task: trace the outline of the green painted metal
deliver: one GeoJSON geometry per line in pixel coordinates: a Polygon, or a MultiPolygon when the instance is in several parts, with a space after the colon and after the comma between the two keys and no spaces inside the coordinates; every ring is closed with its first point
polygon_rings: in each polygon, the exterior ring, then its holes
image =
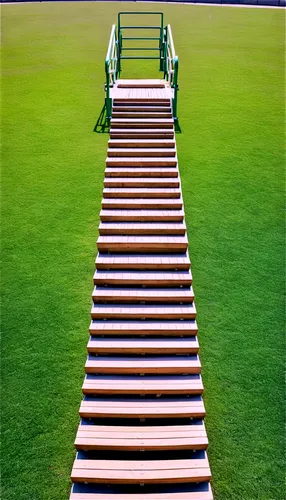
{"type": "Polygon", "coordinates": [[[159,70],[164,73],[164,77],[174,92],[174,96],[172,100],[172,108],[174,121],[178,120],[177,113],[178,71],[178,58],[175,52],[173,39],[170,25],[164,26],[164,17],[162,12],[153,12],[149,11],[131,12],[118,12],[118,29],[114,24],[112,27],[105,63],[106,83],[105,82],[107,120],[110,121],[112,110],[112,100],[110,94],[110,90],[113,86],[120,75],[122,69],[121,60],[159,60],[159,70]],[[129,15],[136,16],[155,16],[159,17],[159,23],[155,25],[134,25],[122,24],[122,19],[127,20],[129,15]],[[124,30],[159,30],[158,36],[153,37],[147,36],[123,36],[124,30]],[[154,41],[158,41],[158,47],[153,47],[148,46],[140,47],[126,47],[123,42],[127,40],[154,41]],[[159,56],[139,55],[123,55],[123,51],[157,51],[159,56]]]}

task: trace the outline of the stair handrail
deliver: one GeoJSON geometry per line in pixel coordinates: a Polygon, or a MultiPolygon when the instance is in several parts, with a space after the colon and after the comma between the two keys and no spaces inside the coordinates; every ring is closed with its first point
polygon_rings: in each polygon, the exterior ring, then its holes
{"type": "Polygon", "coordinates": [[[179,89],[178,84],[178,68],[179,64],[178,61],[178,57],[176,54],[172,33],[171,26],[167,25],[165,29],[165,45],[164,68],[164,78],[168,81],[171,88],[174,89],[174,96],[172,100],[173,118],[177,121],[177,93],[179,89]]]}
{"type": "Polygon", "coordinates": [[[106,84],[105,82],[106,100],[106,107],[107,119],[110,120],[112,111],[112,100],[110,96],[110,88],[112,88],[116,81],[119,74],[119,60],[118,41],[116,31],[116,24],[112,25],[112,26],[105,62],[106,84]]]}

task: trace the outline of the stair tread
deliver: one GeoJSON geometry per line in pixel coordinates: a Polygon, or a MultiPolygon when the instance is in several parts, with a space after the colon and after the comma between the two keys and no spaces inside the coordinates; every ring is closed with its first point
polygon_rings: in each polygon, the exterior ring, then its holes
{"type": "Polygon", "coordinates": [[[203,394],[203,386],[200,374],[184,375],[146,375],[142,376],[138,375],[102,375],[86,374],[82,389],[84,394],[108,394],[112,396],[116,394],[203,394]]]}
{"type": "Polygon", "coordinates": [[[205,427],[203,421],[184,425],[130,426],[95,425],[80,423],[75,440],[75,448],[83,450],[92,450],[99,449],[112,450],[110,449],[139,451],[143,448],[147,450],[193,449],[204,450],[208,447],[208,441],[205,427]]]}
{"type": "Polygon", "coordinates": [[[154,148],[175,149],[176,144],[174,139],[110,139],[108,142],[108,149],[120,149],[124,150],[126,148],[139,149],[139,150],[147,148],[147,149],[154,148]]]}
{"type": "Polygon", "coordinates": [[[178,283],[178,286],[183,285],[187,286],[192,284],[192,276],[190,271],[177,271],[173,272],[167,271],[134,271],[119,271],[115,270],[109,271],[104,271],[96,270],[93,278],[96,285],[101,283],[99,282],[103,282],[106,284],[137,284],[135,283],[148,284],[153,283],[157,286],[166,286],[166,283],[172,283],[175,287],[178,283]]]}
{"type": "Polygon", "coordinates": [[[196,308],[194,303],[181,305],[174,304],[170,305],[155,305],[147,304],[143,305],[135,304],[103,304],[97,303],[92,305],[91,314],[92,318],[121,319],[152,319],[187,319],[196,317],[196,308]]]}
{"type": "Polygon", "coordinates": [[[126,198],[129,197],[133,199],[136,194],[136,198],[152,198],[156,197],[169,198],[181,198],[181,191],[180,187],[128,187],[105,187],[103,190],[103,197],[107,197],[112,198],[122,197],[126,198]]]}
{"type": "Polygon", "coordinates": [[[87,346],[88,352],[101,353],[120,353],[118,352],[127,353],[161,353],[168,354],[169,352],[176,353],[196,353],[199,349],[199,345],[197,337],[181,338],[177,339],[153,338],[134,338],[128,339],[122,338],[112,339],[96,337],[91,337],[87,346]]]}
{"type": "Polygon", "coordinates": [[[105,172],[105,177],[107,178],[118,177],[122,177],[126,178],[133,177],[155,177],[159,176],[165,178],[178,178],[179,174],[178,169],[173,167],[161,167],[163,168],[157,167],[151,167],[153,168],[145,167],[106,167],[105,172]]]}
{"type": "Polygon", "coordinates": [[[149,252],[154,252],[158,251],[166,253],[171,252],[186,252],[188,245],[188,240],[186,235],[150,235],[125,235],[118,234],[114,235],[100,235],[97,240],[97,246],[99,251],[119,251],[123,252],[128,251],[128,252],[133,251],[144,253],[149,252]]]}
{"type": "Polygon", "coordinates": [[[100,217],[101,221],[116,221],[120,222],[127,221],[149,221],[160,222],[171,221],[175,222],[182,221],[184,217],[184,211],[181,209],[175,209],[169,210],[163,209],[161,210],[136,209],[130,210],[132,209],[110,209],[102,209],[100,213],[100,217]]]}
{"type": "Polygon", "coordinates": [[[146,157],[141,157],[137,156],[129,157],[118,156],[116,157],[106,157],[106,164],[107,166],[125,165],[129,165],[134,167],[139,166],[144,166],[144,165],[148,166],[153,165],[160,166],[160,164],[164,164],[167,166],[177,166],[177,156],[159,157],[154,157],[150,156],[146,157]]]}
{"type": "Polygon", "coordinates": [[[152,210],[152,207],[165,208],[172,207],[180,209],[183,205],[182,198],[174,199],[166,199],[156,198],[140,199],[118,198],[120,199],[114,198],[102,198],[102,208],[106,208],[111,207],[109,208],[122,207],[126,210],[131,207],[134,206],[138,208],[144,208],[148,209],[149,206],[152,210]]]}
{"type": "Polygon", "coordinates": [[[134,155],[138,156],[142,153],[144,157],[146,154],[150,154],[150,156],[154,155],[158,156],[162,155],[163,156],[175,156],[176,154],[176,149],[174,148],[153,147],[151,148],[138,148],[140,147],[134,148],[129,147],[123,148],[116,148],[112,147],[114,148],[108,148],[107,153],[108,156],[115,156],[117,155],[124,156],[125,153],[129,156],[134,156],[134,155]]]}
{"type": "Polygon", "coordinates": [[[165,254],[158,255],[158,254],[153,255],[131,254],[125,254],[121,255],[115,254],[106,254],[98,253],[96,260],[96,265],[99,270],[107,267],[111,269],[124,269],[131,268],[129,269],[139,268],[156,269],[165,270],[170,268],[175,269],[179,269],[184,268],[184,270],[189,270],[190,264],[190,260],[187,252],[184,254],[171,254],[166,256],[165,254]]]}
{"type": "Polygon", "coordinates": [[[113,222],[100,222],[99,228],[99,232],[101,235],[106,234],[172,234],[179,234],[183,235],[186,231],[186,226],[184,222],[173,223],[168,222],[162,223],[151,222],[147,223],[141,222],[136,223],[132,222],[123,222],[119,223],[113,222]]]}
{"type": "Polygon", "coordinates": [[[138,358],[122,356],[118,357],[110,356],[112,357],[97,356],[89,353],[85,366],[86,373],[103,373],[124,374],[149,373],[164,374],[201,373],[201,364],[197,354],[188,356],[170,356],[168,357],[160,356],[148,358],[140,356],[138,358]]]}
{"type": "Polygon", "coordinates": [[[98,492],[97,486],[94,490],[92,484],[86,485],[78,484],[74,485],[70,496],[70,500],[213,500],[213,497],[210,483],[197,483],[199,484],[190,483],[187,487],[185,486],[183,491],[170,491],[170,485],[167,486],[168,490],[166,492],[164,487],[160,492],[160,486],[156,486],[156,492],[152,493],[148,492],[140,493],[132,493],[128,492],[120,493],[103,492],[98,492]]]}
{"type": "Polygon", "coordinates": [[[73,467],[71,477],[73,481],[101,482],[136,483],[140,484],[144,483],[187,482],[193,481],[196,482],[210,480],[211,476],[207,454],[203,449],[193,454],[192,458],[188,459],[174,460],[138,460],[134,461],[116,460],[97,460],[75,459],[73,467]]]}
{"type": "Polygon", "coordinates": [[[121,302],[126,301],[128,302],[132,300],[139,301],[174,301],[172,302],[179,301],[192,302],[194,299],[194,295],[192,287],[182,288],[141,288],[137,289],[131,288],[122,288],[120,289],[116,288],[95,286],[91,296],[95,302],[116,299],[121,302]]]}
{"type": "Polygon", "coordinates": [[[89,331],[91,335],[137,335],[164,335],[177,337],[181,335],[188,336],[192,335],[196,336],[198,331],[198,327],[195,319],[183,320],[185,321],[178,320],[158,321],[146,320],[142,321],[138,320],[134,321],[130,320],[92,320],[90,326],[89,331]]]}

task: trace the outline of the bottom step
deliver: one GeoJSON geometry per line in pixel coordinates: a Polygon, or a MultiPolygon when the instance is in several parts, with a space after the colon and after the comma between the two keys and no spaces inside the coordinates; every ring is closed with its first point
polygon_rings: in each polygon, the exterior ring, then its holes
{"type": "Polygon", "coordinates": [[[150,486],[140,487],[133,487],[131,493],[130,487],[116,486],[107,487],[89,484],[75,483],[72,488],[70,500],[213,500],[213,496],[211,487],[209,483],[205,483],[182,485],[150,486]]]}

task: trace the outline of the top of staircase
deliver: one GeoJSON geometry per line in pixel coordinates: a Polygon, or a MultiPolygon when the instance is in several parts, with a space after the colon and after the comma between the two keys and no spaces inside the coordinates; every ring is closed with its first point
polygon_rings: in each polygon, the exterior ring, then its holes
{"type": "Polygon", "coordinates": [[[123,100],[127,99],[130,100],[136,99],[143,100],[171,100],[174,96],[174,90],[170,88],[169,84],[166,80],[160,79],[128,79],[130,80],[122,79],[118,79],[110,90],[110,96],[112,99],[123,100]]]}

